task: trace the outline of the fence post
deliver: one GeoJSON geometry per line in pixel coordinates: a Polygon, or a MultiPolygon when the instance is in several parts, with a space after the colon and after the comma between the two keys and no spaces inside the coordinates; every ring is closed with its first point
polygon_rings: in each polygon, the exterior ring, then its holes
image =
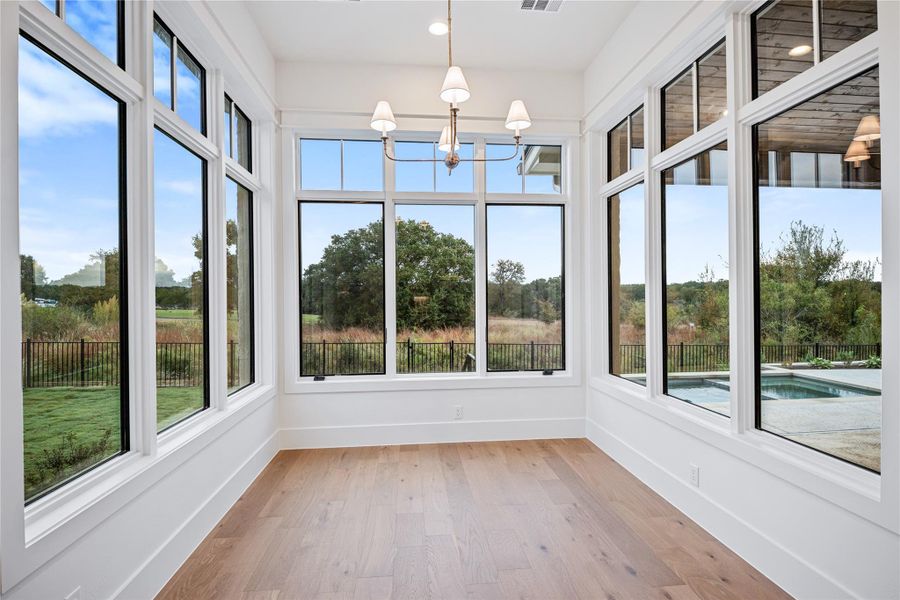
{"type": "Polygon", "coordinates": [[[876,345],[876,355],[880,357],[881,355],[881,342],[877,342],[876,345]]]}
{"type": "Polygon", "coordinates": [[[33,383],[33,375],[32,371],[33,365],[33,358],[32,354],[33,350],[31,337],[26,340],[26,387],[32,387],[33,383]]]}
{"type": "Polygon", "coordinates": [[[452,339],[450,342],[450,359],[449,372],[453,372],[454,368],[454,342],[452,339]]]}
{"type": "Polygon", "coordinates": [[[407,343],[407,373],[412,373],[412,345],[411,338],[408,338],[407,343]]]}
{"type": "Polygon", "coordinates": [[[322,365],[320,373],[321,375],[325,375],[326,367],[326,343],[325,339],[322,340],[321,365],[322,365]]]}
{"type": "Polygon", "coordinates": [[[820,346],[819,342],[816,342],[814,348],[814,358],[818,358],[820,354],[820,346]]]}
{"type": "Polygon", "coordinates": [[[684,367],[684,342],[682,341],[680,342],[679,343],[679,367],[682,371],[684,367]]]}
{"type": "Polygon", "coordinates": [[[534,371],[535,355],[535,344],[533,340],[530,343],[531,360],[530,369],[534,371]]]}
{"type": "Polygon", "coordinates": [[[84,338],[81,338],[80,343],[80,386],[84,388],[85,382],[85,342],[84,338]]]}

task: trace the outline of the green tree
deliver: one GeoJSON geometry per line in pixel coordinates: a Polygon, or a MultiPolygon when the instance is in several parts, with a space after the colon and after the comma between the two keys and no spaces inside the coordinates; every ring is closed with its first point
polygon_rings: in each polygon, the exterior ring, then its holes
{"type": "Polygon", "coordinates": [[[21,293],[25,295],[26,299],[33,300],[36,296],[35,292],[37,287],[45,285],[47,281],[44,269],[31,255],[20,255],[20,271],[21,293]]]}
{"type": "Polygon", "coordinates": [[[523,263],[507,259],[499,259],[494,265],[490,273],[489,288],[489,312],[496,315],[519,316],[524,312],[523,308],[522,285],[525,281],[525,269],[523,263]]]}
{"type": "Polygon", "coordinates": [[[437,232],[430,223],[411,220],[397,220],[396,225],[397,235],[397,320],[399,329],[436,329],[459,326],[470,327],[474,325],[474,248],[468,241],[449,234],[437,232]]]}

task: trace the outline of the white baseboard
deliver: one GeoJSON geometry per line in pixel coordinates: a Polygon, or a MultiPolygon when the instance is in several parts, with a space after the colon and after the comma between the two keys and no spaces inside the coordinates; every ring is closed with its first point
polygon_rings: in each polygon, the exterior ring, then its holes
{"type": "Polygon", "coordinates": [[[280,448],[285,449],[323,448],[415,444],[515,440],[584,437],[584,419],[580,417],[569,418],[433,422],[352,426],[291,428],[280,430],[280,448]]]}
{"type": "Polygon", "coordinates": [[[855,594],[711,498],[661,467],[650,457],[642,453],[588,417],[585,422],[586,438],[720,541],[795,598],[823,599],[856,598],[855,594]]]}
{"type": "Polygon", "coordinates": [[[273,432],[234,472],[228,479],[209,496],[191,515],[126,581],[112,597],[122,600],[154,598],[185,561],[279,451],[277,432],[273,432]]]}

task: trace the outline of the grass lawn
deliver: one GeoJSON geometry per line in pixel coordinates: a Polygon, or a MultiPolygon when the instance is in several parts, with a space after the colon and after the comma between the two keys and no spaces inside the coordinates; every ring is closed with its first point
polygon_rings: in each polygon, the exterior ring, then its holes
{"type": "Polygon", "coordinates": [[[311,314],[302,314],[302,323],[306,325],[314,325],[319,323],[321,319],[321,315],[311,314]]]}
{"type": "Polygon", "coordinates": [[[156,317],[159,319],[198,319],[200,318],[196,311],[189,309],[156,309],[156,317]]]}
{"type": "MultiPolygon", "coordinates": [[[[119,391],[114,387],[81,388],[61,387],[57,388],[31,388],[24,390],[24,465],[26,488],[26,498],[117,452],[119,448],[119,391]],[[58,455],[53,468],[47,465],[49,455],[58,455]],[[106,431],[110,431],[104,448],[103,441],[106,431]],[[68,433],[70,443],[65,442],[68,433]]],[[[158,407],[158,427],[163,427],[194,411],[202,405],[200,388],[160,388],[157,395],[158,407]]]]}

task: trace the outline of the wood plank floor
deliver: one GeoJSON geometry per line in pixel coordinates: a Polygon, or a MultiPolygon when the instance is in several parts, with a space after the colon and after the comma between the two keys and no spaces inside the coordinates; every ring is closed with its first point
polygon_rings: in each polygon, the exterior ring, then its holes
{"type": "Polygon", "coordinates": [[[442,599],[727,600],[785,598],[789,596],[586,440],[545,440],[289,451],[280,452],[163,589],[158,598],[271,600],[316,599],[442,599]]]}

